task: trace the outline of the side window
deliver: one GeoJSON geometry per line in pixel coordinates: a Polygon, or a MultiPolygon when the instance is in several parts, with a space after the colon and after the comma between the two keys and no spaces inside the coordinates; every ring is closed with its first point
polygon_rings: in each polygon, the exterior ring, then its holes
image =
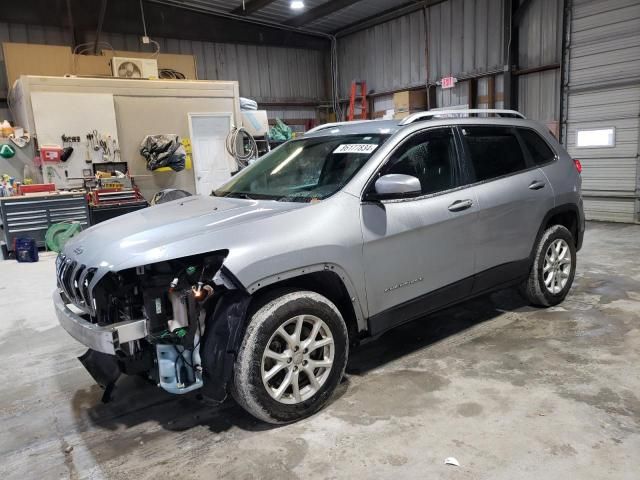
{"type": "Polygon", "coordinates": [[[514,173],[526,169],[527,165],[522,149],[513,129],[508,127],[465,127],[460,128],[466,143],[471,162],[475,170],[476,180],[481,181],[490,179],[514,173]]]}
{"type": "Polygon", "coordinates": [[[456,159],[456,153],[455,142],[452,130],[448,128],[439,130],[432,130],[416,134],[410,138],[396,150],[383,170],[381,174],[404,174],[416,177],[420,180],[423,195],[435,193],[449,189],[455,186],[455,180],[454,167],[456,159]]]}
{"type": "Polygon", "coordinates": [[[555,158],[555,154],[551,149],[543,138],[536,132],[534,130],[522,128],[518,128],[518,131],[531,157],[536,165],[540,165],[545,164],[551,161],[555,158]]]}

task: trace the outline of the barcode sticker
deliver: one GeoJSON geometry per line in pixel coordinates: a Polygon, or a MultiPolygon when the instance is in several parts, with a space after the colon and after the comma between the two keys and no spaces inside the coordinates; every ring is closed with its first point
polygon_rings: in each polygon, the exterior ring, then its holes
{"type": "Polygon", "coordinates": [[[334,154],[345,153],[350,153],[369,154],[373,152],[379,146],[375,144],[342,144],[337,147],[333,152],[334,154]]]}

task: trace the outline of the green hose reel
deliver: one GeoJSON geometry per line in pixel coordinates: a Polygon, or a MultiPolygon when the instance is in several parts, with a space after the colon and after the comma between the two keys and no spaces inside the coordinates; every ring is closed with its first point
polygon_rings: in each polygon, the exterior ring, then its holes
{"type": "Polygon", "coordinates": [[[15,151],[11,146],[7,144],[4,144],[0,146],[0,157],[7,159],[11,158],[15,155],[15,151]]]}
{"type": "Polygon", "coordinates": [[[78,222],[64,222],[51,225],[48,229],[45,235],[45,242],[48,249],[55,252],[60,253],[67,241],[77,234],[82,230],[82,225],[78,222]]]}

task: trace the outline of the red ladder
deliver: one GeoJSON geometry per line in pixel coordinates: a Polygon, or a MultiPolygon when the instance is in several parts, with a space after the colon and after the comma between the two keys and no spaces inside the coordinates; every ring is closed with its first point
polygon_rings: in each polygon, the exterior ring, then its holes
{"type": "Polygon", "coordinates": [[[357,97],[361,101],[360,108],[360,119],[365,120],[368,118],[368,105],[366,93],[367,91],[366,85],[366,81],[356,81],[354,80],[351,84],[350,101],[349,106],[348,121],[353,121],[355,117],[355,113],[356,101],[357,97]],[[358,94],[357,88],[360,87],[360,91],[358,94]]]}

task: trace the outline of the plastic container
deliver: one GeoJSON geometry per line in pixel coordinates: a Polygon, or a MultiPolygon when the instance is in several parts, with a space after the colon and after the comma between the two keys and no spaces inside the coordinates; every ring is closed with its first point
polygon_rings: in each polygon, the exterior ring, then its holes
{"type": "Polygon", "coordinates": [[[27,237],[23,237],[15,239],[14,253],[15,251],[15,257],[17,261],[23,263],[38,262],[39,258],[37,243],[34,239],[27,237]]]}
{"type": "Polygon", "coordinates": [[[0,131],[3,137],[8,137],[13,133],[13,129],[10,124],[7,120],[4,120],[0,125],[0,131]]]}

